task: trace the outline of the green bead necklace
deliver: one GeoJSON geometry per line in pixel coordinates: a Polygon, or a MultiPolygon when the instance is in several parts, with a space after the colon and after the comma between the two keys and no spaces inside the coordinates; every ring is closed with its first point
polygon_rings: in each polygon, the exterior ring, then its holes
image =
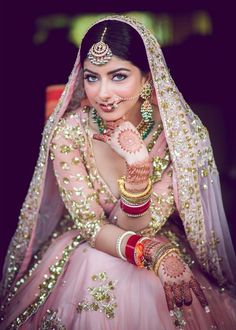
{"type": "MultiPolygon", "coordinates": [[[[142,119],[141,121],[136,128],[139,132],[141,136],[142,140],[144,140],[149,134],[154,126],[154,120],[150,120],[149,122],[146,122],[142,119]]],[[[97,113],[96,109],[94,108],[92,108],[92,118],[93,120],[98,126],[100,134],[104,134],[106,128],[104,124],[103,120],[97,113]]]]}

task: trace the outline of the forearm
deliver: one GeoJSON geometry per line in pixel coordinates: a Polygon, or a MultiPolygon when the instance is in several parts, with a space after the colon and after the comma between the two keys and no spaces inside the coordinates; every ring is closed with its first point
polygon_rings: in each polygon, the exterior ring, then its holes
{"type": "MultiPolygon", "coordinates": [[[[120,236],[125,233],[126,230],[124,230],[120,228],[115,225],[109,224],[103,226],[103,227],[97,235],[96,238],[95,244],[95,248],[101,251],[116,257],[118,257],[117,248],[117,241],[120,236]]],[[[125,247],[128,239],[131,234],[130,234],[123,239],[121,246],[121,251],[124,256],[125,254],[125,247]]]]}
{"type": "MultiPolygon", "coordinates": [[[[105,224],[102,228],[98,234],[97,233],[95,244],[95,248],[103,252],[116,257],[121,257],[118,255],[117,246],[117,241],[121,235],[128,231],[133,231],[131,230],[125,230],[115,225],[109,224],[105,224]]],[[[121,252],[124,257],[125,255],[125,250],[127,242],[130,236],[132,236],[132,232],[123,238],[121,242],[121,252]]],[[[167,243],[168,241],[165,237],[158,235],[155,237],[155,241],[162,243],[167,243]]]]}
{"type": "Polygon", "coordinates": [[[143,229],[148,226],[149,223],[151,218],[151,213],[150,209],[143,215],[135,218],[127,216],[126,213],[125,213],[119,208],[116,213],[117,221],[117,225],[124,230],[139,231],[143,229]]]}

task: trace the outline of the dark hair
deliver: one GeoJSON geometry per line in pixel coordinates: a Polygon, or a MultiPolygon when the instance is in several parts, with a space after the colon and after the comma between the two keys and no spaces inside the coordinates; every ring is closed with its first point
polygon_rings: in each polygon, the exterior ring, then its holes
{"type": "Polygon", "coordinates": [[[81,46],[81,63],[83,64],[92,45],[100,40],[105,28],[107,27],[107,30],[104,36],[103,41],[108,44],[113,54],[114,55],[122,59],[129,61],[134,65],[138,67],[141,71],[144,74],[150,71],[144,44],[142,39],[137,31],[129,25],[123,22],[112,20],[107,20],[96,24],[88,31],[83,40],[81,46]]]}

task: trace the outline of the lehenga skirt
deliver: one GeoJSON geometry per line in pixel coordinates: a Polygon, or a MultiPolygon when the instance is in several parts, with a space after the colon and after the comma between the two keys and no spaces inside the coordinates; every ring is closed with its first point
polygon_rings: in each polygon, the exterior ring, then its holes
{"type": "Polygon", "coordinates": [[[41,261],[17,289],[5,308],[4,317],[0,329],[54,329],[85,330],[170,330],[178,328],[195,330],[214,329],[231,330],[236,329],[236,307],[235,300],[225,292],[220,294],[218,288],[214,287],[198,269],[192,270],[201,285],[209,302],[210,312],[206,313],[194,295],[192,305],[175,311],[175,315],[171,317],[168,311],[163,287],[158,277],[152,272],[146,269],[141,269],[118,258],[114,257],[90,247],[87,242],[78,244],[80,240],[72,239],[80,233],[76,230],[67,232],[55,240],[46,251],[41,261]]]}

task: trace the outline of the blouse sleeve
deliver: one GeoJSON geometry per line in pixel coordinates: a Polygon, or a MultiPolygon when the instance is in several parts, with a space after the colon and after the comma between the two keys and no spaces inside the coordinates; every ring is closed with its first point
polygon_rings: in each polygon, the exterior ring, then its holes
{"type": "Polygon", "coordinates": [[[72,113],[60,120],[55,130],[50,147],[50,157],[53,162],[53,166],[59,189],[62,198],[65,205],[73,219],[77,228],[81,230],[82,235],[90,244],[93,248],[95,245],[95,239],[102,226],[106,224],[106,217],[103,209],[98,201],[98,194],[94,188],[90,179],[90,175],[86,165],[86,160],[85,156],[86,150],[86,137],[80,123],[80,118],[78,113],[72,113]]]}

